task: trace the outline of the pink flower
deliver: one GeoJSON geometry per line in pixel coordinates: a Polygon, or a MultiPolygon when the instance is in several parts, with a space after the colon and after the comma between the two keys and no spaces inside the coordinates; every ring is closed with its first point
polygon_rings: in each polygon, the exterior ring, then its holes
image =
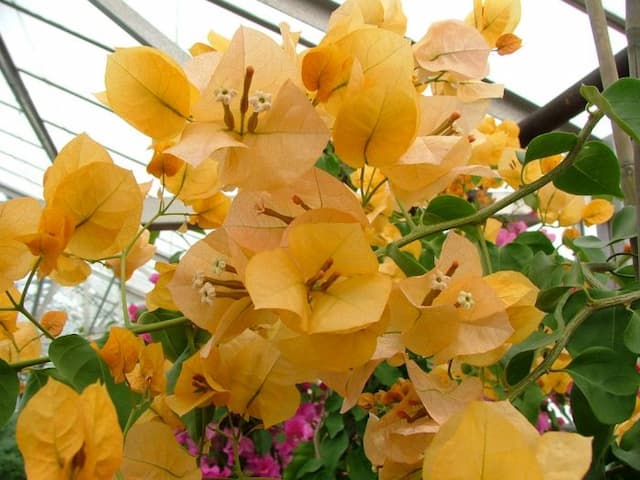
{"type": "Polygon", "coordinates": [[[140,308],[140,306],[134,304],[130,304],[128,307],[128,311],[129,315],[131,321],[135,322],[137,319],[137,315],[138,311],[140,308]]]}
{"type": "Polygon", "coordinates": [[[495,244],[498,246],[503,246],[513,242],[520,233],[524,232],[527,228],[527,224],[523,221],[516,221],[518,222],[513,222],[506,225],[506,228],[501,228],[498,232],[495,244]]]}
{"type": "Polygon", "coordinates": [[[210,465],[209,461],[206,457],[202,457],[200,462],[200,466],[202,474],[202,478],[226,478],[230,477],[232,473],[231,469],[227,466],[220,467],[219,465],[215,464],[210,465]]]}
{"type": "Polygon", "coordinates": [[[271,455],[268,454],[263,456],[253,456],[249,457],[246,466],[247,471],[251,472],[255,476],[280,477],[280,467],[278,463],[271,455]]]}
{"type": "Polygon", "coordinates": [[[552,426],[549,414],[545,411],[541,411],[539,414],[537,422],[537,428],[539,432],[541,434],[551,429],[551,425],[552,426]]]}
{"type": "Polygon", "coordinates": [[[153,272],[149,277],[149,281],[154,284],[156,284],[160,275],[159,274],[158,272],[153,272]]]}

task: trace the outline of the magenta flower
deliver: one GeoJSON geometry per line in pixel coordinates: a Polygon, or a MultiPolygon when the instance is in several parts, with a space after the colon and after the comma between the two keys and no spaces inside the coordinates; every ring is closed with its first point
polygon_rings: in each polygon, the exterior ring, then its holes
{"type": "Polygon", "coordinates": [[[527,228],[527,224],[523,221],[518,221],[507,224],[505,228],[501,228],[498,232],[495,242],[497,246],[503,246],[513,242],[520,233],[524,232],[527,228]]]}
{"type": "Polygon", "coordinates": [[[552,426],[549,414],[545,411],[541,411],[539,414],[537,421],[537,429],[541,434],[551,429],[552,426]]]}
{"type": "Polygon", "coordinates": [[[270,455],[269,454],[262,456],[254,456],[248,457],[246,467],[247,471],[251,472],[255,476],[278,477],[280,476],[280,467],[277,461],[270,455]]]}
{"type": "Polygon", "coordinates": [[[202,474],[202,478],[210,479],[211,478],[226,478],[231,477],[232,473],[231,469],[227,466],[220,467],[219,465],[215,464],[209,464],[210,460],[205,457],[201,457],[200,466],[202,474]]]}

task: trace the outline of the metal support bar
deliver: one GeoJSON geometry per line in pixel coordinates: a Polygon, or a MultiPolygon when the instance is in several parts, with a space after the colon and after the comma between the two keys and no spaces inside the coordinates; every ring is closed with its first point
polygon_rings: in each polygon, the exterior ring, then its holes
{"type": "MultiPolygon", "coordinates": [[[[608,26],[613,29],[620,33],[624,33],[625,29],[625,22],[624,18],[622,18],[608,11],[605,12],[608,26]]],[[[586,4],[584,0],[563,0],[564,2],[581,11],[586,14],[587,12],[586,4]]]]}
{"type": "MultiPolygon", "coordinates": [[[[207,0],[211,3],[246,19],[277,34],[280,34],[280,30],[279,26],[260,17],[246,10],[235,5],[231,2],[224,0],[207,0]]],[[[306,38],[300,37],[299,42],[302,45],[311,48],[317,45],[306,38]]],[[[287,10],[282,13],[288,14],[287,10]]]]}
{"type": "Polygon", "coordinates": [[[0,67],[5,78],[14,95],[30,124],[40,143],[52,162],[58,154],[57,149],[50,136],[21,78],[1,35],[0,36],[0,67]]]}
{"type": "MultiPolygon", "coordinates": [[[[579,94],[580,85],[593,85],[602,90],[602,83],[599,69],[595,69],[590,73],[533,113],[520,121],[520,142],[523,147],[527,145],[531,139],[540,134],[557,128],[567,121],[583,111],[586,105],[586,100],[579,94]]],[[[629,75],[629,66],[626,47],[615,55],[616,66],[620,77],[625,77],[629,75]]]]}
{"type": "Polygon", "coordinates": [[[263,3],[305,23],[323,31],[327,30],[329,15],[340,5],[329,0],[302,1],[298,0],[259,0],[263,3]]]}
{"type": "Polygon", "coordinates": [[[184,64],[190,57],[187,53],[144,18],[136,11],[130,7],[122,0],[89,0],[93,5],[142,45],[151,46],[159,49],[168,54],[180,64],[184,64]]]}

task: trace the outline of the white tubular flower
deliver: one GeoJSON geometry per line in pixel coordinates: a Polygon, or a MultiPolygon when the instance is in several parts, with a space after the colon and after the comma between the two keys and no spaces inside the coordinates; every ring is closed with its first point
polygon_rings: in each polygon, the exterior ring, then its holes
{"type": "Polygon", "coordinates": [[[256,91],[255,94],[249,97],[249,103],[253,110],[253,111],[257,113],[269,110],[271,107],[271,100],[272,94],[260,91],[256,91]]]}
{"type": "Polygon", "coordinates": [[[204,303],[211,306],[216,295],[215,288],[211,283],[205,283],[199,291],[200,295],[200,299],[201,303],[204,303]]]}
{"type": "Polygon", "coordinates": [[[193,275],[192,286],[193,288],[198,289],[202,288],[204,284],[204,281],[205,275],[203,271],[198,271],[193,275]]]}
{"type": "Polygon", "coordinates": [[[224,104],[225,105],[229,105],[232,99],[237,95],[237,91],[233,89],[230,89],[222,87],[215,90],[216,100],[224,104]]]}
{"type": "Polygon", "coordinates": [[[213,270],[216,275],[218,275],[225,271],[225,269],[227,265],[225,260],[221,258],[219,258],[214,262],[213,266],[213,270]]]}
{"type": "Polygon", "coordinates": [[[471,309],[475,303],[473,296],[470,292],[463,291],[461,290],[458,295],[457,300],[457,305],[458,305],[467,310],[471,309]]]}
{"type": "Polygon", "coordinates": [[[434,290],[442,291],[448,286],[451,279],[450,277],[446,275],[440,270],[436,270],[432,277],[431,282],[431,288],[434,290]]]}

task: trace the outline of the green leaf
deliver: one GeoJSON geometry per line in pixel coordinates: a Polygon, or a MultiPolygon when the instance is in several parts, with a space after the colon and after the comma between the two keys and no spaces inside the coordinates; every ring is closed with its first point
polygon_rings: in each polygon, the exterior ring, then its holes
{"type": "Polygon", "coordinates": [[[296,478],[301,479],[307,474],[316,472],[323,468],[324,464],[322,459],[313,458],[306,461],[301,467],[298,471],[296,478]]]}
{"type": "Polygon", "coordinates": [[[490,243],[487,245],[494,273],[495,271],[508,270],[522,271],[530,264],[534,257],[533,251],[528,246],[514,242],[501,247],[497,247],[490,243]]]}
{"type": "Polygon", "coordinates": [[[586,143],[578,154],[575,163],[556,176],[553,180],[554,185],[565,192],[577,195],[587,195],[606,194],[619,197],[623,196],[620,186],[620,171],[618,161],[614,153],[606,144],[596,141],[586,143]]]}
{"type": "Polygon", "coordinates": [[[550,256],[539,251],[534,256],[528,269],[527,275],[539,289],[546,289],[560,285],[562,281],[564,270],[562,263],[563,261],[556,252],[550,256]]]}
{"type": "Polygon", "coordinates": [[[324,428],[326,429],[330,438],[334,438],[339,432],[343,431],[345,427],[343,419],[343,415],[339,412],[331,412],[325,419],[323,423],[324,428]]]}
{"type": "Polygon", "coordinates": [[[586,398],[596,418],[602,423],[612,425],[626,420],[633,412],[635,405],[635,395],[640,383],[638,374],[633,366],[624,363],[620,355],[611,349],[603,347],[592,347],[585,350],[573,359],[565,369],[572,377],[576,385],[582,392],[586,398]]]}
{"type": "Polygon", "coordinates": [[[533,364],[534,354],[532,350],[524,351],[517,354],[512,357],[507,364],[505,374],[508,385],[514,385],[527,376],[530,371],[533,364]]]}
{"type": "Polygon", "coordinates": [[[542,134],[531,140],[527,147],[524,164],[534,160],[562,153],[567,152],[574,146],[577,140],[577,135],[571,133],[561,132],[552,132],[542,134]]]}
{"type": "Polygon", "coordinates": [[[435,216],[442,220],[450,220],[465,217],[476,213],[475,207],[467,201],[459,197],[451,195],[440,195],[433,199],[428,205],[426,209],[426,212],[435,216]]]}
{"type": "Polygon", "coordinates": [[[301,442],[294,449],[291,461],[283,473],[283,480],[295,480],[299,478],[298,473],[307,461],[314,458],[315,454],[314,445],[310,442],[301,442]]]}
{"type": "Polygon", "coordinates": [[[49,348],[49,357],[56,367],[59,378],[79,392],[91,384],[98,382],[105,384],[116,410],[121,428],[125,426],[132,410],[141,400],[141,395],[131,391],[124,382],[115,384],[107,366],[96,351],[92,348],[87,340],[76,334],[59,337],[52,342],[49,348]]]}
{"type": "Polygon", "coordinates": [[[514,400],[513,404],[528,420],[532,425],[536,426],[539,414],[540,414],[540,407],[544,398],[544,394],[538,385],[532,384],[524,391],[522,395],[514,400]]]}
{"type": "MultiPolygon", "coordinates": [[[[173,362],[183,353],[188,344],[186,328],[182,325],[151,332],[150,334],[153,340],[162,344],[163,350],[166,358],[173,362]]],[[[151,312],[145,312],[138,321],[142,324],[151,324],[175,318],[183,315],[179,312],[159,308],[151,312]]]]}
{"type": "Polygon", "coordinates": [[[601,422],[597,419],[586,398],[580,388],[574,386],[571,391],[570,400],[572,415],[577,432],[584,436],[589,436],[593,437],[592,446],[592,462],[588,474],[584,479],[604,479],[604,457],[611,443],[613,430],[613,426],[607,425],[601,422]]]}
{"type": "Polygon", "coordinates": [[[349,451],[347,455],[346,461],[348,478],[362,480],[376,480],[377,476],[372,469],[372,465],[364,453],[363,448],[356,448],[349,451]]]}
{"type": "Polygon", "coordinates": [[[567,350],[574,357],[591,347],[606,347],[617,352],[620,356],[622,362],[628,365],[635,365],[636,355],[626,347],[625,334],[631,319],[631,312],[620,306],[616,306],[594,312],[585,319],[575,331],[567,344],[567,350]]]}
{"type": "Polygon", "coordinates": [[[590,249],[595,248],[599,249],[607,246],[607,243],[603,241],[599,238],[595,236],[585,236],[576,238],[573,242],[576,247],[585,248],[590,249]]]}
{"type": "Polygon", "coordinates": [[[272,436],[267,430],[261,429],[255,429],[251,434],[251,438],[255,446],[256,452],[259,455],[265,455],[271,452],[271,449],[273,445],[273,441],[272,436]]]}
{"type": "Polygon", "coordinates": [[[555,247],[546,235],[538,230],[533,232],[523,232],[518,235],[514,243],[522,244],[531,248],[534,254],[541,251],[547,254],[553,254],[555,251],[555,247]]]}
{"type": "Polygon", "coordinates": [[[625,206],[617,212],[612,219],[611,223],[612,233],[612,243],[621,240],[631,238],[636,236],[638,232],[638,228],[636,216],[636,206],[625,206]]]}
{"type": "Polygon", "coordinates": [[[401,370],[397,367],[391,366],[386,361],[382,361],[376,368],[373,375],[383,386],[387,387],[391,387],[403,374],[401,370]]]}
{"type": "Polygon", "coordinates": [[[553,313],[559,300],[570,290],[574,287],[571,286],[559,286],[546,289],[539,292],[535,305],[538,309],[548,313],[553,313]]]}
{"type": "Polygon", "coordinates": [[[616,443],[612,443],[612,451],[615,456],[622,461],[636,470],[640,470],[640,422],[637,422],[624,434],[620,442],[620,447],[616,443]]]}
{"type": "Polygon", "coordinates": [[[407,276],[418,276],[427,272],[427,269],[423,266],[408,252],[401,251],[395,244],[391,244],[387,250],[387,256],[390,257],[403,272],[407,276]]]}
{"type": "Polygon", "coordinates": [[[17,401],[19,393],[19,382],[17,372],[5,361],[0,358],[0,427],[4,426],[12,416],[16,409],[17,401]]]}
{"type": "Polygon", "coordinates": [[[596,88],[592,86],[581,86],[580,92],[590,103],[595,105],[629,135],[634,138],[636,142],[640,142],[640,111],[638,107],[638,100],[640,97],[640,80],[635,78],[622,78],[613,83],[600,94],[596,88]]]}
{"type": "Polygon", "coordinates": [[[92,348],[87,340],[76,334],[72,334],[56,338],[50,345],[49,350],[49,356],[61,375],[76,391],[80,392],[87,386],[100,380],[104,383],[111,377],[107,367],[99,357],[98,353],[92,348]]]}
{"type": "Polygon", "coordinates": [[[320,457],[326,468],[332,470],[336,468],[340,459],[347,449],[349,445],[349,437],[346,431],[342,430],[336,437],[332,438],[327,437],[322,440],[320,444],[320,457]]]}
{"type": "Polygon", "coordinates": [[[623,338],[624,344],[630,351],[636,354],[640,354],[640,315],[637,311],[633,311],[629,318],[628,324],[624,330],[623,338]]]}

